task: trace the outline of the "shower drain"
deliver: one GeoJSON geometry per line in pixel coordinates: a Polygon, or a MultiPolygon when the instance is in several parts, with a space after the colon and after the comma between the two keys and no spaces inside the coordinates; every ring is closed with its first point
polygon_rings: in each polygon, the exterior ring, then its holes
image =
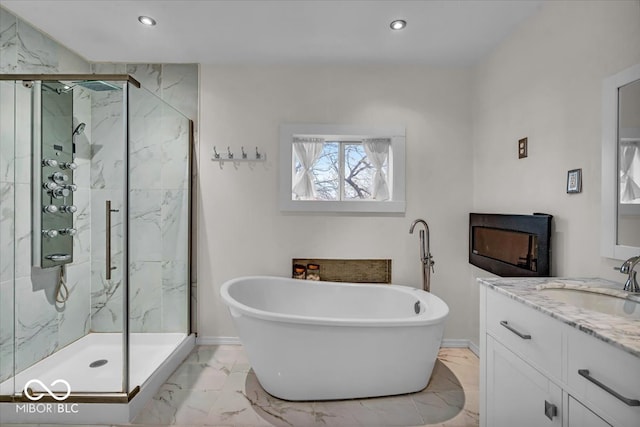
{"type": "Polygon", "coordinates": [[[89,367],[93,368],[100,367],[108,363],[108,360],[104,359],[100,359],[90,363],[89,366],[89,367]]]}

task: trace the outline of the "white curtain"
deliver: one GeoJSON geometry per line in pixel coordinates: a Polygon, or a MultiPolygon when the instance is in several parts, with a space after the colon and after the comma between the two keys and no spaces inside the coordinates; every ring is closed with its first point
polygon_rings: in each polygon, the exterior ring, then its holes
{"type": "Polygon", "coordinates": [[[311,171],[313,166],[320,156],[323,150],[324,138],[293,137],[293,149],[296,156],[301,165],[300,169],[295,175],[292,187],[292,192],[296,195],[298,199],[315,199],[314,177],[311,171]]]}
{"type": "Polygon", "coordinates": [[[375,170],[371,186],[371,193],[372,199],[382,201],[390,199],[390,194],[387,177],[384,172],[383,167],[388,160],[391,141],[387,138],[374,138],[370,139],[363,139],[362,143],[367,157],[371,162],[375,170]]]}
{"type": "Polygon", "coordinates": [[[620,144],[620,203],[634,203],[634,200],[640,199],[640,145],[632,143],[620,144]]]}

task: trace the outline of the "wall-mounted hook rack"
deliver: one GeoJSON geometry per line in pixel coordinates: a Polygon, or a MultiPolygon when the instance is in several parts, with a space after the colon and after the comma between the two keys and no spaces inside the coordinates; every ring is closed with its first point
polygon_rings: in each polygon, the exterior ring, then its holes
{"type": "Polygon", "coordinates": [[[241,154],[237,157],[230,149],[230,147],[227,147],[227,153],[219,153],[214,145],[213,150],[212,160],[221,162],[228,161],[235,162],[250,161],[254,162],[261,161],[266,161],[266,153],[261,153],[258,149],[258,147],[255,148],[255,153],[247,153],[244,148],[244,146],[241,147],[241,154]]]}

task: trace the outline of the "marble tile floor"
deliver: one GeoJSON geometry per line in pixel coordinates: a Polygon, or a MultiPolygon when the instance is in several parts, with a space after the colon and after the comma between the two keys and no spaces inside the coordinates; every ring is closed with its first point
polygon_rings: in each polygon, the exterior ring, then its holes
{"type": "Polygon", "coordinates": [[[309,402],[291,402],[281,400],[269,395],[262,389],[250,367],[242,346],[221,345],[217,346],[198,346],[172,375],[134,421],[135,426],[164,426],[169,425],[183,427],[207,426],[228,427],[332,427],[345,427],[358,426],[369,427],[416,426],[467,427],[478,426],[479,360],[469,349],[441,348],[431,381],[426,389],[418,393],[389,397],[335,401],[309,402]]]}

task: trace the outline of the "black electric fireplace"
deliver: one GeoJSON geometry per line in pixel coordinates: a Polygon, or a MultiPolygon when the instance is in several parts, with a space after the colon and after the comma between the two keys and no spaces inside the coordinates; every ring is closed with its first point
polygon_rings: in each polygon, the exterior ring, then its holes
{"type": "Polygon", "coordinates": [[[470,213],[469,232],[469,263],[502,277],[516,277],[533,276],[548,277],[550,273],[550,259],[551,249],[550,245],[552,216],[545,214],[519,215],[470,213]]]}

